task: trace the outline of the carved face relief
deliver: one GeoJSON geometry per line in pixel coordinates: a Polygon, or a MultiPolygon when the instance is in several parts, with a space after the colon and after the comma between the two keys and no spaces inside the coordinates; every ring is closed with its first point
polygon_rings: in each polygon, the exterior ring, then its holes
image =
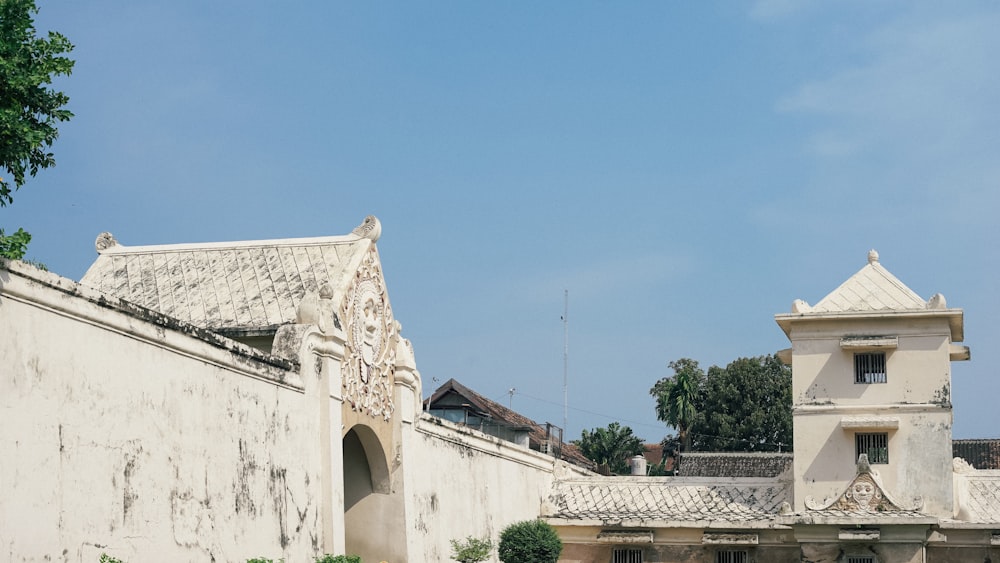
{"type": "Polygon", "coordinates": [[[867,510],[875,494],[875,487],[870,483],[860,481],[855,483],[849,493],[857,503],[860,509],[867,510]]]}
{"type": "MultiPolygon", "coordinates": [[[[385,332],[385,322],[381,296],[378,291],[377,285],[371,280],[362,280],[356,288],[353,306],[352,335],[354,348],[359,351],[364,364],[369,368],[374,366],[381,352],[384,348],[382,340],[385,332]]],[[[366,374],[362,374],[362,378],[366,378],[366,374]]]]}

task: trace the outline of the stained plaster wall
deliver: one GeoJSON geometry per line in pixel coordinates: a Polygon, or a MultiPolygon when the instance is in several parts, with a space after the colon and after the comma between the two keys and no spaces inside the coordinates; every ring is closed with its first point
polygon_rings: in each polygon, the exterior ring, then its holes
{"type": "Polygon", "coordinates": [[[294,366],[165,318],[104,297],[61,278],[18,264],[0,265],[0,430],[0,560],[96,562],[102,552],[130,561],[242,561],[257,555],[306,562],[316,552],[320,474],[312,437],[317,435],[315,419],[303,415],[306,399],[294,366]]]}
{"type": "MultiPolygon", "coordinates": [[[[650,528],[653,532],[653,543],[622,544],[604,543],[597,539],[601,531],[615,527],[579,526],[559,526],[560,535],[564,542],[564,549],[559,559],[560,563],[612,562],[614,549],[637,549],[641,551],[643,563],[671,563],[681,561],[693,563],[715,563],[718,551],[727,549],[747,551],[748,563],[799,563],[801,553],[790,529],[756,530],[752,532],[758,535],[758,545],[715,545],[703,544],[704,529],[666,524],[650,528]]],[[[745,529],[739,533],[748,533],[745,529]]]]}
{"type": "MultiPolygon", "coordinates": [[[[412,442],[404,441],[407,468],[406,477],[407,525],[412,539],[410,561],[439,562],[450,561],[449,540],[469,537],[489,537],[496,543],[503,529],[511,523],[538,518],[548,497],[554,476],[587,473],[554,458],[464,427],[424,414],[409,429],[404,426],[404,432],[412,432],[412,442]]],[[[491,561],[497,561],[495,550],[491,561]]]]}
{"type": "Polygon", "coordinates": [[[944,528],[932,536],[932,543],[926,547],[926,563],[964,563],[968,562],[979,563],[988,559],[992,561],[1000,561],[1000,545],[992,545],[992,540],[995,530],[985,527],[980,529],[964,529],[944,528]]]}
{"type": "Polygon", "coordinates": [[[795,510],[802,511],[807,496],[820,500],[837,497],[856,472],[854,433],[886,431],[889,437],[889,464],[872,464],[889,492],[901,503],[912,504],[915,497],[923,496],[923,512],[943,517],[952,516],[951,449],[952,414],[950,396],[949,324],[945,318],[895,318],[883,318],[813,322],[801,321],[793,325],[790,337],[793,345],[793,385],[795,464],[795,510]],[[840,343],[843,336],[898,336],[897,348],[886,350],[887,383],[881,384],[854,384],[854,352],[863,350],[843,349],[840,343]],[[842,428],[844,417],[885,417],[898,419],[898,428],[842,428]]]}

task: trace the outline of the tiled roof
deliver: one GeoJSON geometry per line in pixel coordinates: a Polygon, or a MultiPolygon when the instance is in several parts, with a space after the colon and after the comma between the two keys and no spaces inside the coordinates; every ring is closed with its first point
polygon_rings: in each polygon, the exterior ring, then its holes
{"type": "Polygon", "coordinates": [[[953,457],[958,457],[963,459],[976,469],[985,470],[993,470],[1000,469],[1000,439],[959,439],[953,441],[953,457]]]}
{"type": "Polygon", "coordinates": [[[963,502],[962,511],[963,519],[970,522],[993,523],[1000,523],[1000,471],[974,471],[966,474],[968,489],[967,501],[963,502]]]}
{"type": "MultiPolygon", "coordinates": [[[[434,405],[447,395],[453,393],[458,394],[479,411],[494,420],[500,421],[512,427],[522,427],[529,429],[529,441],[531,449],[540,450],[540,445],[549,439],[545,428],[534,421],[494,401],[489,399],[461,384],[452,378],[439,387],[425,402],[430,406],[434,405]]],[[[595,467],[594,462],[584,456],[576,446],[567,442],[562,442],[559,458],[584,468],[591,469],[595,467]]]]}
{"type": "Polygon", "coordinates": [[[697,477],[748,477],[769,478],[778,477],[790,468],[793,462],[793,454],[789,453],[744,452],[704,453],[693,452],[682,453],[680,458],[679,475],[697,477]]]}
{"type": "Polygon", "coordinates": [[[811,308],[810,312],[827,313],[860,312],[887,310],[921,310],[927,308],[927,303],[880,264],[875,253],[874,259],[870,258],[868,264],[811,308]]]}
{"type": "Polygon", "coordinates": [[[776,517],[783,502],[791,501],[791,490],[784,484],[773,481],[731,479],[724,483],[682,478],[591,477],[557,482],[553,493],[554,511],[548,517],[567,520],[581,520],[614,523],[625,521],[726,522],[742,523],[755,522],[764,526],[776,517]]]}
{"type": "Polygon", "coordinates": [[[356,258],[373,243],[370,239],[354,234],[345,236],[222,243],[188,244],[126,247],[119,244],[106,233],[98,241],[99,256],[83,277],[81,283],[105,293],[204,328],[263,329],[294,321],[298,304],[307,292],[317,291],[325,283],[335,290],[341,287],[357,267],[356,258]]]}

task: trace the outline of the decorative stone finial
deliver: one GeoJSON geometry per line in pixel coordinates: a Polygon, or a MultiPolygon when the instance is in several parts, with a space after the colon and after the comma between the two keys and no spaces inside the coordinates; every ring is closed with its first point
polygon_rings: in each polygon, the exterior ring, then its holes
{"type": "Polygon", "coordinates": [[[100,253],[119,244],[110,232],[101,232],[98,236],[95,242],[95,246],[98,253],[100,253]]]}
{"type": "Polygon", "coordinates": [[[946,298],[941,293],[937,293],[928,300],[927,305],[927,309],[943,309],[947,308],[946,298]]]}
{"type": "Polygon", "coordinates": [[[972,472],[976,471],[975,468],[964,459],[959,457],[953,457],[953,472],[956,473],[963,474],[972,472]]]}
{"type": "Polygon", "coordinates": [[[368,238],[374,242],[378,240],[381,234],[381,225],[379,220],[373,215],[368,215],[359,226],[352,230],[352,233],[363,238],[368,238]]]}
{"type": "Polygon", "coordinates": [[[863,453],[859,455],[857,466],[857,472],[860,476],[860,474],[871,473],[871,469],[867,454],[863,453]]]}
{"type": "Polygon", "coordinates": [[[867,258],[869,264],[878,263],[879,261],[879,254],[875,249],[871,249],[868,253],[867,258]]]}
{"type": "Polygon", "coordinates": [[[793,301],[791,312],[798,314],[810,312],[812,308],[806,301],[799,299],[793,301]]]}

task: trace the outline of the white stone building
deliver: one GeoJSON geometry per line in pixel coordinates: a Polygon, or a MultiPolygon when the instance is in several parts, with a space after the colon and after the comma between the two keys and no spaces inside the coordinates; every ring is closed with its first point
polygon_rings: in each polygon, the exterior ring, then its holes
{"type": "Polygon", "coordinates": [[[497,536],[509,523],[541,516],[557,527],[566,545],[562,561],[614,563],[668,562],[743,563],[755,562],[928,563],[1000,559],[1000,472],[975,470],[951,458],[950,361],[969,358],[962,342],[962,310],[948,308],[940,295],[923,301],[871,257],[869,264],[814,307],[796,301],[792,313],[775,317],[793,345],[783,356],[793,364],[795,455],[791,470],[752,476],[631,478],[597,476],[545,454],[421,412],[421,380],[411,347],[393,315],[376,245],[381,227],[369,217],[349,235],[322,238],[134,247],[118,244],[109,234],[98,237],[98,258],[79,284],[15,261],[0,265],[0,561],[97,561],[102,552],[127,561],[243,561],[256,556],[304,563],[323,553],[360,553],[366,562],[448,562],[451,538],[497,536]]]}
{"type": "Polygon", "coordinates": [[[0,561],[66,561],[96,563],[103,552],[131,563],[159,561],[245,561],[256,556],[304,563],[323,553],[361,555],[366,562],[448,561],[451,541],[471,535],[496,537],[511,522],[536,517],[557,476],[583,472],[553,458],[421,413],[421,384],[411,348],[394,319],[376,246],[381,226],[372,216],[349,235],[323,238],[135,247],[122,246],[106,233],[97,239],[98,258],[79,284],[18,262],[0,263],[0,514],[0,561]]]}
{"type": "Polygon", "coordinates": [[[956,343],[963,342],[963,310],[948,308],[942,294],[923,300],[884,268],[872,250],[867,265],[814,306],[795,300],[791,313],[775,316],[793,346],[779,353],[793,368],[794,463],[792,471],[768,477],[582,478],[559,481],[547,517],[565,539],[564,562],[605,561],[616,563],[695,561],[709,563],[789,562],[836,563],[927,563],[992,560],[1000,556],[1000,471],[977,471],[960,459],[952,459],[951,361],[969,360],[969,349],[956,343]]]}

